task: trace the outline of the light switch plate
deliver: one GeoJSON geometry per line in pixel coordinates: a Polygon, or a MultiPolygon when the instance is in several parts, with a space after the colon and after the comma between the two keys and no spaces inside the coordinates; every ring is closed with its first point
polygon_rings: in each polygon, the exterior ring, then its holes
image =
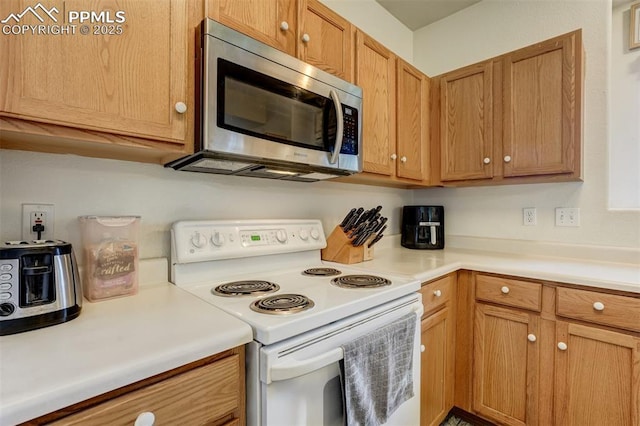
{"type": "Polygon", "coordinates": [[[580,227],[580,208],[556,208],[555,211],[556,214],[555,225],[559,227],[580,227]]]}

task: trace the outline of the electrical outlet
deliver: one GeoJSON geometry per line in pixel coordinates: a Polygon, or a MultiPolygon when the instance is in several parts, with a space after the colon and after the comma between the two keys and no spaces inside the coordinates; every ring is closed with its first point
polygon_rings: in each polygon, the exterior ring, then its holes
{"type": "Polygon", "coordinates": [[[555,225],[559,227],[580,227],[580,208],[556,208],[555,211],[556,216],[555,221],[555,225]]]}
{"type": "Polygon", "coordinates": [[[21,238],[28,241],[38,239],[38,232],[33,230],[35,225],[42,225],[45,229],[41,232],[40,239],[47,239],[51,240],[54,239],[54,204],[22,204],[22,233],[21,238]]]}
{"type": "Polygon", "coordinates": [[[528,226],[533,226],[537,225],[537,218],[536,209],[537,208],[534,207],[530,208],[523,208],[523,225],[528,226]]]}

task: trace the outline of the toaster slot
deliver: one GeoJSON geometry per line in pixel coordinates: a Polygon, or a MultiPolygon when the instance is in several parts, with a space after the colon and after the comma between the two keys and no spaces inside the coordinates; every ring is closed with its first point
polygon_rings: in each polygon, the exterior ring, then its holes
{"type": "Polygon", "coordinates": [[[19,304],[21,308],[36,306],[52,303],[56,300],[55,293],[55,284],[53,264],[53,257],[50,253],[27,254],[21,257],[22,264],[21,273],[19,304]]]}

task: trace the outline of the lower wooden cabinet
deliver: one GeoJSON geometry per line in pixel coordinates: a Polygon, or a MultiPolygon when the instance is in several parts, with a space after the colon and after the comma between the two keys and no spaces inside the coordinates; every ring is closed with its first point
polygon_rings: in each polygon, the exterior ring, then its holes
{"type": "Polygon", "coordinates": [[[557,321],[557,333],[558,344],[555,369],[555,425],[566,425],[597,426],[603,425],[632,426],[640,425],[640,338],[627,334],[561,321],[557,321]]]}
{"type": "Polygon", "coordinates": [[[473,409],[481,416],[505,425],[526,425],[537,424],[539,369],[539,345],[536,340],[539,333],[539,314],[487,305],[480,303],[476,305],[475,318],[473,394],[473,409]]]}
{"type": "Polygon", "coordinates": [[[178,424],[185,425],[235,425],[244,424],[245,391],[244,376],[244,351],[241,347],[218,355],[145,380],[63,409],[28,422],[33,425],[45,424],[56,425],[130,425],[137,424],[145,417],[155,419],[155,424],[160,425],[178,424]]]}
{"type": "Polygon", "coordinates": [[[453,406],[454,379],[455,315],[453,292],[455,293],[456,275],[453,274],[423,286],[421,291],[425,308],[425,312],[421,325],[421,340],[424,349],[421,356],[421,426],[438,426],[453,406]]]}
{"type": "Polygon", "coordinates": [[[603,425],[640,426],[640,335],[637,331],[638,306],[640,295],[618,294],[591,288],[587,290],[552,282],[532,280],[465,271],[474,283],[458,290],[467,292],[457,298],[457,310],[474,309],[474,318],[466,324],[473,332],[461,333],[459,324],[456,345],[457,352],[470,348],[472,357],[457,357],[470,366],[472,374],[467,378],[456,376],[456,405],[476,415],[501,425],[563,425],[598,426],[603,425]],[[458,399],[458,395],[464,395],[467,388],[469,398],[458,399]]]}

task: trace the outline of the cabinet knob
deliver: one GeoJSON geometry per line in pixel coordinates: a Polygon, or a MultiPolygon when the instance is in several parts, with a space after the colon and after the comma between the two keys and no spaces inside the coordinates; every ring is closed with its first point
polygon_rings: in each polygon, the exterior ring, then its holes
{"type": "Polygon", "coordinates": [[[557,345],[559,349],[563,351],[567,350],[568,347],[566,343],[564,342],[559,342],[557,345]]]}
{"type": "Polygon", "coordinates": [[[393,153],[390,158],[393,160],[396,160],[397,159],[397,155],[394,153],[393,153]]]}
{"type": "Polygon", "coordinates": [[[508,294],[510,290],[509,287],[505,286],[501,287],[501,292],[504,294],[508,294]]]}
{"type": "Polygon", "coordinates": [[[594,310],[599,311],[603,311],[605,307],[603,303],[601,302],[595,302],[593,305],[594,310]]]}
{"type": "Polygon", "coordinates": [[[535,342],[537,339],[535,335],[533,334],[528,334],[527,339],[531,342],[535,342]]]}
{"type": "Polygon", "coordinates": [[[185,103],[181,102],[177,102],[175,105],[175,109],[178,113],[182,114],[186,112],[187,110],[187,106],[185,103]]]}
{"type": "Polygon", "coordinates": [[[425,352],[426,348],[425,345],[421,345],[420,348],[421,352],[425,352]]]}
{"type": "Polygon", "coordinates": [[[441,290],[437,289],[439,290],[435,290],[433,293],[435,297],[441,297],[442,293],[441,290]]]}
{"type": "Polygon", "coordinates": [[[485,157],[483,160],[484,165],[485,164],[489,164],[491,161],[489,157],[485,157]]]}
{"type": "Polygon", "coordinates": [[[307,33],[303,34],[301,38],[304,43],[308,43],[310,41],[310,37],[307,33]]]}
{"type": "Polygon", "coordinates": [[[402,156],[400,159],[400,160],[402,163],[406,163],[407,159],[407,157],[406,156],[402,156]]]}
{"type": "Polygon", "coordinates": [[[155,415],[151,412],[141,412],[137,417],[134,423],[134,426],[153,426],[155,422],[155,415]]]}
{"type": "Polygon", "coordinates": [[[283,31],[287,31],[289,29],[289,25],[288,22],[284,21],[283,20],[280,24],[280,29],[283,31]]]}
{"type": "Polygon", "coordinates": [[[511,161],[511,157],[507,155],[507,156],[504,157],[504,161],[505,163],[509,163],[511,161]]]}

